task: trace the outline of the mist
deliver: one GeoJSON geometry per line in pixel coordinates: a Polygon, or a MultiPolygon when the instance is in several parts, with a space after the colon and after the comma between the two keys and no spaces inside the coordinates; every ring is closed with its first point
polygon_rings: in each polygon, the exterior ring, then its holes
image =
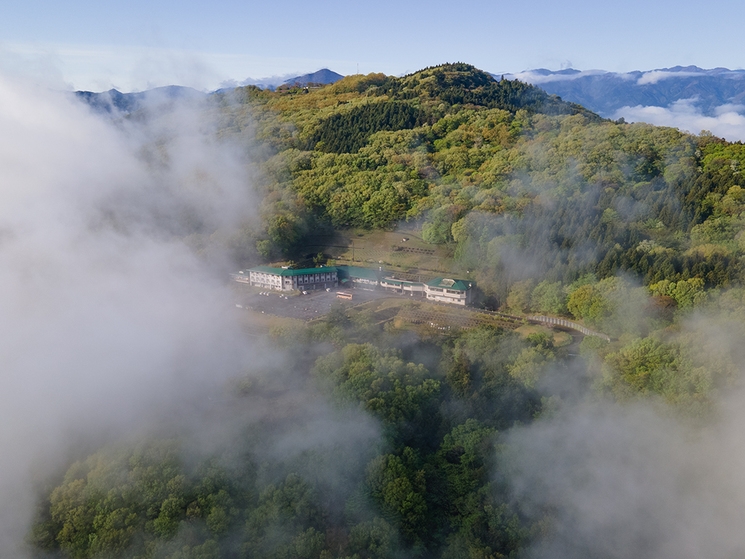
{"type": "MultiPolygon", "coordinates": [[[[706,413],[693,406],[701,402],[674,405],[659,396],[640,396],[618,399],[601,396],[600,364],[589,365],[590,383],[596,386],[591,392],[566,378],[587,379],[588,370],[578,364],[569,376],[564,370],[564,405],[530,425],[513,429],[503,438],[507,449],[501,458],[504,475],[516,505],[538,527],[525,556],[534,558],[739,557],[745,550],[745,538],[740,527],[745,519],[745,439],[742,431],[745,397],[741,383],[742,370],[728,370],[726,383],[715,385],[706,413]]],[[[687,344],[699,367],[711,370],[722,366],[722,362],[742,363],[742,328],[712,309],[688,315],[670,337],[687,344]]],[[[556,383],[550,372],[544,382],[556,383]]]]}
{"type": "Polygon", "coordinates": [[[659,126],[675,127],[693,134],[698,134],[702,131],[707,130],[715,135],[731,141],[745,141],[745,117],[742,113],[743,106],[729,104],[716,107],[712,114],[704,114],[696,104],[696,99],[683,99],[672,103],[669,107],[651,106],[621,107],[610,117],[615,119],[622,118],[629,122],[644,122],[659,126]]]}
{"type": "MultiPolygon", "coordinates": [[[[717,425],[698,430],[680,423],[660,409],[650,406],[609,404],[582,407],[564,412],[554,419],[511,434],[512,450],[519,456],[513,464],[512,481],[516,497],[527,514],[537,521],[551,510],[553,518],[545,534],[529,552],[529,557],[733,557],[742,555],[745,545],[741,529],[745,499],[745,481],[742,476],[745,455],[740,428],[742,413],[732,408],[717,425]]],[[[735,401],[742,403],[741,394],[735,401]]]]}
{"type": "Polygon", "coordinates": [[[0,557],[18,557],[31,519],[36,481],[64,466],[74,446],[137,431],[165,418],[177,421],[185,402],[223,390],[225,381],[260,363],[259,350],[242,339],[223,272],[231,265],[230,254],[199,255],[183,239],[192,230],[207,236],[218,231],[230,232],[256,218],[249,155],[244,147],[217,142],[213,125],[196,106],[173,107],[158,119],[110,120],[63,96],[0,75],[0,340],[3,387],[0,407],[0,557]]]}

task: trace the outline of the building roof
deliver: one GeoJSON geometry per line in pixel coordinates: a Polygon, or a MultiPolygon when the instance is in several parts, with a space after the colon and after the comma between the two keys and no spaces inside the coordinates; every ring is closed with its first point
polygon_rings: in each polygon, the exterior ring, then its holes
{"type": "Polygon", "coordinates": [[[294,269],[277,268],[266,266],[257,266],[249,269],[248,271],[260,272],[287,277],[314,274],[339,272],[336,267],[328,267],[326,266],[314,268],[294,269]]]}
{"type": "Polygon", "coordinates": [[[424,283],[420,282],[405,280],[398,279],[391,277],[385,277],[381,282],[385,282],[390,285],[407,286],[424,286],[424,283]]]}
{"type": "Polygon", "coordinates": [[[338,269],[339,273],[353,279],[365,279],[374,281],[378,281],[378,272],[376,269],[354,266],[339,266],[338,269]]]}
{"type": "Polygon", "coordinates": [[[461,291],[466,291],[472,287],[473,281],[447,278],[446,278],[439,277],[427,282],[427,286],[431,287],[454,290],[461,291]]]}

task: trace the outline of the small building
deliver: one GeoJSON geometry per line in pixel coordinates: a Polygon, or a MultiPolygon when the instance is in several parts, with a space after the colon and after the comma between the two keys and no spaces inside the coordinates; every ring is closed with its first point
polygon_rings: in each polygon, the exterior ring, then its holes
{"type": "Polygon", "coordinates": [[[428,300],[466,306],[472,302],[473,282],[465,280],[438,277],[424,284],[425,295],[428,300]]]}
{"type": "Polygon", "coordinates": [[[280,291],[305,290],[324,289],[338,286],[338,271],[336,267],[325,267],[298,269],[280,268],[265,266],[258,266],[247,270],[242,270],[230,276],[236,281],[258,287],[280,291]]]}

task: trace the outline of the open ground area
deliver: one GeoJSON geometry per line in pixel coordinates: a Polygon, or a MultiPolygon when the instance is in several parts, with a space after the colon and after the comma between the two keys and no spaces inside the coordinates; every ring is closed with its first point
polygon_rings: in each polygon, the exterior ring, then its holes
{"type": "Polygon", "coordinates": [[[333,290],[329,292],[323,290],[309,291],[304,295],[300,293],[284,293],[272,291],[259,291],[255,288],[245,288],[236,290],[236,305],[257,314],[266,314],[307,321],[319,318],[328,313],[334,304],[341,304],[349,306],[389,296],[387,293],[378,291],[355,290],[352,301],[337,298],[338,291],[333,290]]]}
{"type": "Polygon", "coordinates": [[[353,264],[365,266],[382,266],[399,274],[410,274],[405,279],[416,281],[426,281],[438,275],[444,274],[467,277],[467,271],[454,266],[452,255],[447,247],[425,243],[422,239],[420,229],[403,224],[393,231],[348,230],[333,236],[321,236],[309,237],[306,245],[307,259],[321,252],[336,264],[353,264]]]}
{"type": "Polygon", "coordinates": [[[235,285],[234,289],[236,310],[244,313],[248,333],[259,334],[269,332],[271,328],[303,323],[324,318],[335,305],[342,305],[353,313],[369,311],[377,324],[391,323],[395,328],[411,329],[427,335],[454,333],[458,331],[483,325],[489,325],[517,331],[524,337],[537,332],[545,332],[551,334],[555,346],[560,347],[571,343],[576,336],[561,328],[551,328],[535,324],[529,324],[520,318],[478,309],[458,307],[430,302],[387,292],[357,289],[352,291],[353,300],[345,300],[337,297],[338,290],[327,291],[323,290],[310,291],[305,294],[296,293],[288,294],[271,291],[262,291],[243,285],[235,285]]]}

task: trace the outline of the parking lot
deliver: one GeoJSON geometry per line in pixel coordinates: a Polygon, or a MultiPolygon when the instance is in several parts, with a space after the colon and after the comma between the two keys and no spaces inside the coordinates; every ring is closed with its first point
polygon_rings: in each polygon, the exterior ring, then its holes
{"type": "Polygon", "coordinates": [[[278,316],[306,320],[310,320],[321,317],[328,313],[333,305],[341,303],[347,306],[354,305],[391,295],[381,291],[369,291],[359,289],[346,291],[354,294],[351,301],[337,298],[338,291],[334,290],[328,292],[324,290],[308,291],[306,295],[295,292],[282,293],[275,291],[267,291],[258,293],[244,294],[238,297],[236,305],[246,310],[278,316]]]}

